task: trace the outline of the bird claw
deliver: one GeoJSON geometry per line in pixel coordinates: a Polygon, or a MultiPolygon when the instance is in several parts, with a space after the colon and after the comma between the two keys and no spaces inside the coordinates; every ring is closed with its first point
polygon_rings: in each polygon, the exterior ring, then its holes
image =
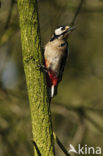
{"type": "Polygon", "coordinates": [[[47,74],[48,70],[44,65],[38,65],[38,66],[40,69],[40,71],[45,72],[46,72],[47,74]]]}

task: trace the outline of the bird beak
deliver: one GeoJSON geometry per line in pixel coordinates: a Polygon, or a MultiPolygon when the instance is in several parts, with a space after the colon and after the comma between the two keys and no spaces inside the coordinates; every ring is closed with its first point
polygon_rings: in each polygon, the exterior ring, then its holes
{"type": "Polygon", "coordinates": [[[66,25],[65,29],[67,32],[71,32],[76,29],[76,26],[71,27],[67,26],[66,25]]]}
{"type": "Polygon", "coordinates": [[[76,28],[76,26],[72,26],[74,27],[69,27],[67,31],[70,32],[74,31],[76,28]]]}

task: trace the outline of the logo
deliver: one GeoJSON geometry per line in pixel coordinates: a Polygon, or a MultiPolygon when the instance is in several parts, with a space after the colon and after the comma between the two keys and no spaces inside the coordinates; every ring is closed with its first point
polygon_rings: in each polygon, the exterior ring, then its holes
{"type": "Polygon", "coordinates": [[[81,146],[79,143],[76,150],[72,144],[70,144],[69,147],[70,147],[68,151],[68,153],[72,153],[71,152],[78,154],[97,154],[98,155],[102,153],[101,148],[102,147],[90,147],[87,145],[81,146]]]}

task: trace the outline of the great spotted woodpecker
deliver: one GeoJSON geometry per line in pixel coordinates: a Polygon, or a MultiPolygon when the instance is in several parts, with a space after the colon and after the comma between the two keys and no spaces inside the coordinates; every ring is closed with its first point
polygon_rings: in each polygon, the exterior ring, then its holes
{"type": "Polygon", "coordinates": [[[68,56],[68,46],[67,39],[70,33],[71,32],[76,28],[74,27],[65,26],[61,26],[57,28],[51,38],[49,42],[46,44],[44,52],[45,68],[47,72],[47,82],[48,86],[50,89],[50,94],[51,98],[56,95],[57,91],[57,88],[58,84],[62,79],[62,77],[66,60],[68,56]]]}

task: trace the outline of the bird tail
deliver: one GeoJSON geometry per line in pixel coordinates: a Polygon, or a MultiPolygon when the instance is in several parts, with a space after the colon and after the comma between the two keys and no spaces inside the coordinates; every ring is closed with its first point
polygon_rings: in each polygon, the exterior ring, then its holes
{"type": "Polygon", "coordinates": [[[54,92],[55,86],[53,84],[51,87],[51,98],[55,97],[54,96],[54,92]]]}
{"type": "Polygon", "coordinates": [[[53,98],[57,93],[57,86],[52,85],[51,88],[51,98],[53,98]]]}

